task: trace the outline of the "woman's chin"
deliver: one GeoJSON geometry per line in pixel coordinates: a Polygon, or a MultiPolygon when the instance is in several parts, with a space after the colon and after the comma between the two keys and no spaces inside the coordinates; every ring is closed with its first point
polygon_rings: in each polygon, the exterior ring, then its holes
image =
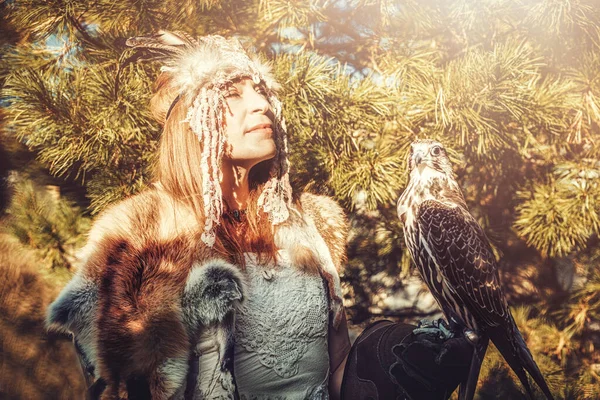
{"type": "Polygon", "coordinates": [[[257,149],[257,154],[262,154],[265,156],[260,160],[262,161],[274,158],[277,152],[276,146],[273,140],[269,139],[270,140],[264,140],[259,149],[257,149]]]}
{"type": "Polygon", "coordinates": [[[224,161],[243,168],[250,169],[262,163],[273,159],[276,154],[275,150],[267,152],[265,151],[264,147],[256,150],[251,155],[239,156],[233,155],[233,157],[229,156],[224,156],[224,161]]]}

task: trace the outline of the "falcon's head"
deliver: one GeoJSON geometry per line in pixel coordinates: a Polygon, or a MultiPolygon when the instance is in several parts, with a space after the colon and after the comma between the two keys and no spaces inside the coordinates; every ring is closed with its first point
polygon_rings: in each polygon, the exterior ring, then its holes
{"type": "Polygon", "coordinates": [[[452,166],[448,157],[445,149],[441,143],[430,139],[421,139],[415,141],[411,144],[408,165],[409,173],[412,174],[415,169],[421,174],[428,168],[430,168],[440,173],[452,176],[452,166]]]}

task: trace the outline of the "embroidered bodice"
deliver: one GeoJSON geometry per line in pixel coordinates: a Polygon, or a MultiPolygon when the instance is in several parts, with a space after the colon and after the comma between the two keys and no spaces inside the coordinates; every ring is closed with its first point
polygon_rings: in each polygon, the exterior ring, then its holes
{"type": "MultiPolygon", "coordinates": [[[[236,315],[235,350],[235,377],[241,399],[249,400],[286,399],[327,399],[328,371],[329,367],[327,334],[328,330],[328,305],[326,288],[320,274],[303,271],[290,265],[286,252],[279,251],[277,264],[270,267],[257,265],[254,255],[246,254],[247,297],[236,315]]],[[[216,397],[221,385],[209,379],[217,375],[206,370],[211,362],[214,370],[217,353],[211,361],[209,343],[215,340],[208,334],[201,339],[198,349],[202,348],[200,378],[202,391],[208,399],[216,397]]]]}

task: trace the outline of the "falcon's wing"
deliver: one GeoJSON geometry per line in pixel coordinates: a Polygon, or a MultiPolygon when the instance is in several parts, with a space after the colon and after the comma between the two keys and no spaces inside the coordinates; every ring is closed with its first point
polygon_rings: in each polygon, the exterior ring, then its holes
{"type": "Polygon", "coordinates": [[[491,326],[499,325],[506,320],[508,311],[507,305],[500,287],[496,261],[487,238],[482,229],[473,217],[467,212],[457,207],[449,207],[435,200],[427,200],[420,205],[417,220],[422,239],[426,242],[427,251],[438,265],[443,276],[472,314],[476,316],[478,320],[484,321],[491,326]]]}

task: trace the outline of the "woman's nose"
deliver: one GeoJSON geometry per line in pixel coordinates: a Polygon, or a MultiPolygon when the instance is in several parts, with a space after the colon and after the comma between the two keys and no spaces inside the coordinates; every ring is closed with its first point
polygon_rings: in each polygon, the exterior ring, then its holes
{"type": "Polygon", "coordinates": [[[251,101],[252,101],[251,105],[253,113],[254,112],[259,112],[264,114],[265,113],[270,109],[270,104],[266,98],[265,97],[265,96],[255,91],[254,92],[251,101]]]}

